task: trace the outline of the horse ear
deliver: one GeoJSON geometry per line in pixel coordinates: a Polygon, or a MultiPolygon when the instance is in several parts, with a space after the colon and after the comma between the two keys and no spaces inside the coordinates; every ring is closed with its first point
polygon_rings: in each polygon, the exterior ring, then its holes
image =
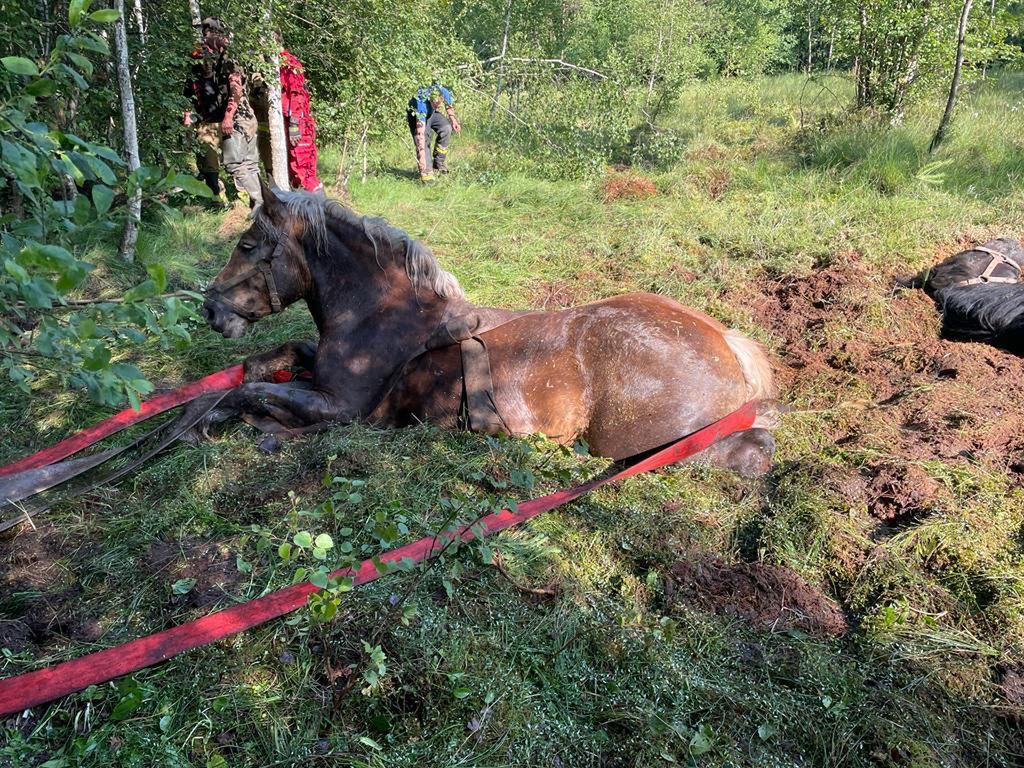
{"type": "Polygon", "coordinates": [[[272,182],[268,183],[261,175],[260,180],[263,212],[273,221],[277,222],[282,216],[284,212],[284,205],[275,193],[276,187],[272,182]]]}

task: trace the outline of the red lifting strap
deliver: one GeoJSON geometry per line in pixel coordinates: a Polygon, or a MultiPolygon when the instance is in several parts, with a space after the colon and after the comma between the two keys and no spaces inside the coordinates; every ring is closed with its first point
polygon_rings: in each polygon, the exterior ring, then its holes
{"type": "Polygon", "coordinates": [[[177,406],[191,401],[203,394],[234,388],[242,383],[243,367],[240,363],[169,392],[158,395],[142,403],[139,410],[128,408],[71,436],[56,444],[8,465],[0,467],[0,477],[20,471],[42,467],[63,459],[123,429],[177,406]]]}
{"type": "MultiPolygon", "coordinates": [[[[300,608],[317,588],[306,581],[166,630],[50,667],[0,680],[0,715],[12,714],[163,661],[176,655],[250,628],[300,608]]],[[[680,440],[616,474],[519,504],[516,513],[505,510],[485,517],[476,524],[464,528],[456,534],[465,542],[476,537],[470,528],[480,527],[484,536],[506,529],[575,499],[600,486],[686,459],[733,433],[752,427],[757,414],[756,403],[750,401],[722,419],[680,440]]],[[[385,553],[379,559],[385,563],[397,563],[407,558],[420,563],[445,546],[450,539],[432,535],[385,553]]],[[[370,582],[382,575],[371,560],[365,560],[356,570],[342,569],[331,573],[332,577],[354,576],[354,586],[370,582]]]]}

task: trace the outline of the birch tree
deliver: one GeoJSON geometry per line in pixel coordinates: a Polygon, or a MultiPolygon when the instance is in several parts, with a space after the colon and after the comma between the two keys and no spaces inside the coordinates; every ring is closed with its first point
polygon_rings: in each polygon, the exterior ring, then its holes
{"type": "MultiPolygon", "coordinates": [[[[130,173],[138,172],[140,163],[134,97],[129,63],[124,0],[115,0],[115,9],[119,15],[115,23],[115,47],[117,63],[117,74],[121,105],[125,159],[130,173]]],[[[142,193],[141,188],[136,184],[129,186],[129,195],[127,216],[119,250],[122,257],[129,262],[134,260],[135,249],[141,215],[142,193]]]]}
{"type": "Polygon", "coordinates": [[[973,0],[964,0],[959,19],[957,31],[957,41],[954,65],[950,88],[945,108],[934,136],[929,147],[929,152],[934,153],[943,141],[950,125],[955,107],[960,83],[964,57],[964,47],[969,16],[973,5],[973,0]]]}

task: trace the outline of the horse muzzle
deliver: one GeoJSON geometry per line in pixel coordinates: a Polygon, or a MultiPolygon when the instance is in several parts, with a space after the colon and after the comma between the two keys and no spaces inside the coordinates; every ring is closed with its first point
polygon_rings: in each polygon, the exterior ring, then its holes
{"type": "Polygon", "coordinates": [[[248,320],[222,303],[207,296],[203,303],[203,315],[210,327],[225,337],[230,339],[239,338],[244,334],[250,324],[248,320]]]}

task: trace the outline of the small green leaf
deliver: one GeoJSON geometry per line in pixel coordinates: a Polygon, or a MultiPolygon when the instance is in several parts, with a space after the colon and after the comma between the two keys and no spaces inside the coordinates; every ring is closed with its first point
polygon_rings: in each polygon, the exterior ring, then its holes
{"type": "Polygon", "coordinates": [[[313,544],[318,548],[326,550],[332,548],[334,545],[333,541],[330,535],[324,533],[318,535],[313,544]]]}
{"type": "Polygon", "coordinates": [[[303,549],[311,547],[313,542],[313,536],[307,531],[300,531],[293,536],[293,541],[296,546],[303,549]]]}
{"type": "Polygon", "coordinates": [[[91,13],[89,16],[90,20],[100,23],[112,23],[117,21],[120,17],[120,15],[116,9],[102,9],[91,13]]]}
{"type": "Polygon", "coordinates": [[[68,11],[68,17],[69,21],[72,26],[77,26],[80,22],[82,14],[87,6],[87,0],[70,0],[68,11]]]}
{"type": "Polygon", "coordinates": [[[72,52],[67,52],[66,55],[75,65],[85,73],[85,75],[91,77],[94,72],[92,62],[87,58],[79,54],[72,52]]]}
{"type": "Polygon", "coordinates": [[[111,713],[110,718],[113,721],[119,721],[125,719],[141,705],[143,700],[143,695],[141,689],[135,688],[122,697],[111,713]]]}
{"type": "Polygon", "coordinates": [[[102,216],[109,210],[113,201],[114,195],[113,191],[108,187],[102,184],[98,184],[93,187],[91,196],[97,211],[102,216]]]}
{"type": "Polygon", "coordinates": [[[203,197],[211,197],[212,193],[209,187],[202,181],[186,174],[176,174],[170,182],[170,185],[190,194],[194,196],[203,197]]]}
{"type": "Polygon", "coordinates": [[[138,301],[156,295],[158,291],[156,283],[151,279],[147,279],[138,285],[130,289],[124,293],[123,298],[126,303],[138,301]]]}
{"type": "Polygon", "coordinates": [[[155,284],[158,291],[165,291],[167,284],[167,280],[166,269],[163,264],[157,263],[151,263],[146,268],[147,272],[155,284]]]}
{"type": "Polygon", "coordinates": [[[196,579],[192,578],[184,578],[175,582],[172,587],[172,593],[179,595],[184,595],[191,591],[196,583],[196,579]]]}
{"type": "Polygon", "coordinates": [[[29,59],[23,57],[11,56],[0,58],[0,63],[9,71],[16,75],[35,76],[39,76],[39,70],[35,63],[29,59]]]}
{"type": "Polygon", "coordinates": [[[691,755],[695,757],[704,754],[712,749],[712,742],[713,730],[707,725],[703,725],[692,736],[689,743],[689,751],[691,755]]]}
{"type": "Polygon", "coordinates": [[[372,739],[366,736],[362,736],[358,739],[361,743],[372,748],[373,749],[378,751],[382,749],[381,745],[372,739]]]}
{"type": "Polygon", "coordinates": [[[165,715],[159,719],[159,728],[162,733],[166,733],[169,731],[172,720],[171,715],[165,715]]]}
{"type": "Polygon", "coordinates": [[[283,561],[287,562],[291,559],[292,547],[290,543],[284,541],[279,547],[278,552],[280,557],[283,561]]]}
{"type": "Polygon", "coordinates": [[[35,80],[26,87],[25,91],[30,95],[38,97],[47,97],[53,95],[56,91],[56,82],[47,78],[40,78],[35,80]]]}
{"type": "Polygon", "coordinates": [[[218,753],[213,753],[207,760],[205,764],[206,768],[228,768],[228,762],[223,756],[218,753]]]}
{"type": "Polygon", "coordinates": [[[472,691],[468,688],[464,687],[458,687],[453,692],[453,696],[457,699],[461,700],[466,698],[471,695],[472,691]]]}

